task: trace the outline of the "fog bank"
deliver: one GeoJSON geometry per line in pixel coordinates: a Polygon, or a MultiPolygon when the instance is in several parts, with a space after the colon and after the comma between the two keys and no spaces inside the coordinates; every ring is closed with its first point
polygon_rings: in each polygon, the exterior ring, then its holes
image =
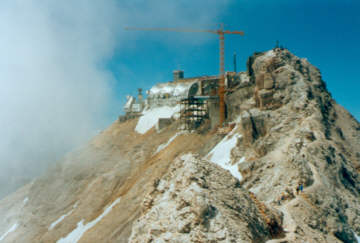
{"type": "MultiPolygon", "coordinates": [[[[106,69],[106,62],[110,60],[115,51],[120,52],[128,43],[141,37],[141,33],[127,37],[121,29],[125,26],[163,26],[205,26],[214,23],[221,10],[226,6],[227,2],[205,4],[206,0],[193,3],[192,9],[185,2],[155,1],[89,1],[81,0],[75,1],[5,0],[0,2],[0,125],[1,129],[0,150],[0,198],[40,173],[50,164],[55,162],[66,152],[84,143],[99,130],[107,126],[116,118],[108,115],[121,111],[113,86],[122,86],[115,73],[106,69]]],[[[202,39],[187,38],[179,41],[190,42],[199,42],[206,41],[206,37],[198,37],[202,39]]]]}

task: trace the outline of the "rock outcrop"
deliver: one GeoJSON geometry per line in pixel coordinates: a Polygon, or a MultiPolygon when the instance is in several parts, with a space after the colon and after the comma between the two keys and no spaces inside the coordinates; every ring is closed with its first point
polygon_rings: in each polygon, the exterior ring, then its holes
{"type": "MultiPolygon", "coordinates": [[[[315,242],[355,242],[353,231],[357,231],[360,224],[360,192],[359,188],[360,182],[359,169],[360,161],[357,156],[360,146],[359,123],[347,112],[335,102],[327,91],[318,69],[311,65],[307,60],[296,57],[287,50],[276,49],[263,53],[257,53],[249,59],[250,76],[254,86],[253,96],[247,99],[241,99],[242,103],[254,105],[240,108],[241,117],[240,122],[243,135],[236,148],[232,151],[235,157],[240,157],[246,154],[249,159],[238,166],[244,178],[241,185],[255,193],[257,197],[283,212],[286,219],[284,225],[285,230],[293,227],[285,239],[296,242],[303,240],[315,242]],[[303,193],[294,196],[294,191],[300,183],[306,188],[303,193]]],[[[239,93],[244,92],[240,89],[229,95],[228,100],[235,100],[239,93]]]]}
{"type": "Polygon", "coordinates": [[[271,237],[270,233],[281,235],[281,228],[275,228],[281,225],[280,218],[269,213],[270,217],[277,218],[279,222],[274,220],[272,229],[265,221],[247,191],[241,188],[238,181],[228,172],[213,164],[186,154],[182,159],[177,159],[169,169],[168,173],[161,179],[154,183],[154,188],[145,199],[143,204],[144,214],[134,223],[132,233],[129,242],[151,242],[155,240],[161,242],[204,242],[205,238],[207,242],[264,242],[271,237]]]}
{"type": "Polygon", "coordinates": [[[205,127],[198,133],[178,133],[181,121],[175,119],[157,132],[154,127],[141,134],[136,132],[138,118],[115,123],[96,137],[86,146],[69,154],[44,175],[6,198],[0,201],[0,239],[4,242],[56,242],[76,234],[78,238],[70,242],[260,242],[356,242],[355,234],[360,235],[360,124],[342,107],[335,102],[327,90],[319,70],[304,59],[298,58],[285,49],[276,49],[257,54],[249,57],[247,74],[241,73],[243,82],[235,83],[228,91],[226,97],[228,127],[218,133],[205,127]]]}

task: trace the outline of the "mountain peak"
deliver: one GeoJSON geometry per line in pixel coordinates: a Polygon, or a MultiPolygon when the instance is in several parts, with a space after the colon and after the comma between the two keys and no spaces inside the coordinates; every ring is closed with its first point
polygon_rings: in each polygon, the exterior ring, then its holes
{"type": "Polygon", "coordinates": [[[246,72],[226,73],[226,124],[219,130],[217,92],[219,77],[210,76],[182,79],[154,86],[147,98],[130,99],[126,106],[127,114],[92,139],[86,146],[69,154],[53,168],[30,184],[0,201],[0,234],[4,242],[149,242],[154,241],[185,242],[296,242],[356,242],[356,234],[360,235],[360,124],[342,107],[335,102],[327,90],[319,70],[304,59],[297,57],[285,49],[276,48],[262,53],[256,53],[248,59],[246,72]]]}

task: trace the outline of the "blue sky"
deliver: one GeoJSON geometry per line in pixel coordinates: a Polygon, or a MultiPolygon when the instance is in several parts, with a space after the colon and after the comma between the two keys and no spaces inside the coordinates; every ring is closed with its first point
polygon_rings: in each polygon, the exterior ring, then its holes
{"type": "MultiPolygon", "coordinates": [[[[226,36],[225,52],[226,56],[226,70],[232,70],[232,53],[237,52],[238,70],[246,70],[245,64],[248,57],[255,51],[263,51],[273,48],[277,40],[297,56],[307,58],[311,63],[319,68],[331,94],[336,101],[350,111],[360,121],[360,100],[357,95],[360,90],[359,74],[360,40],[360,2],[355,0],[351,1],[313,0],[290,1],[280,0],[272,1],[248,0],[236,1],[228,1],[218,6],[220,10],[212,13],[214,17],[206,15],[207,8],[200,4],[193,5],[188,1],[179,1],[184,4],[179,9],[178,15],[187,17],[187,21],[182,22],[172,17],[167,21],[156,21],[152,22],[150,18],[143,22],[139,21],[144,16],[133,14],[135,27],[188,27],[210,29],[218,28],[218,23],[224,23],[227,30],[244,30],[245,36],[226,36]],[[208,22],[200,21],[194,12],[207,17],[208,22]]],[[[172,80],[172,70],[180,68],[184,70],[186,77],[202,75],[213,75],[218,73],[218,40],[216,35],[201,33],[148,32],[134,33],[127,31],[121,31],[120,35],[128,36],[128,40],[123,42],[121,47],[108,62],[107,66],[115,76],[117,97],[122,104],[127,93],[135,95],[138,87],[148,89],[157,82],[172,80]]],[[[123,23],[127,26],[134,26],[130,23],[123,23]]]]}

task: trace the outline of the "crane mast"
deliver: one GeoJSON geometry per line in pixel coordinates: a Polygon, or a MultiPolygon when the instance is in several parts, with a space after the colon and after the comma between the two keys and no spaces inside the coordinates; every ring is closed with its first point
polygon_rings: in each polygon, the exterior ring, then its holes
{"type": "Polygon", "coordinates": [[[219,124],[221,128],[225,120],[225,63],[224,59],[225,45],[225,34],[235,34],[243,36],[245,32],[241,31],[232,31],[224,30],[223,24],[221,24],[220,29],[216,30],[189,29],[181,28],[140,28],[128,27],[124,30],[147,31],[161,31],[180,32],[201,33],[199,32],[217,34],[219,37],[219,86],[218,90],[219,102],[219,124]]]}
{"type": "Polygon", "coordinates": [[[225,38],[223,29],[223,25],[221,25],[221,31],[219,31],[219,58],[220,60],[219,64],[220,68],[219,69],[220,74],[219,75],[219,86],[218,90],[219,102],[219,112],[220,116],[219,119],[219,123],[220,127],[222,127],[225,120],[225,61],[224,63],[225,57],[224,58],[225,48],[225,38]]]}

